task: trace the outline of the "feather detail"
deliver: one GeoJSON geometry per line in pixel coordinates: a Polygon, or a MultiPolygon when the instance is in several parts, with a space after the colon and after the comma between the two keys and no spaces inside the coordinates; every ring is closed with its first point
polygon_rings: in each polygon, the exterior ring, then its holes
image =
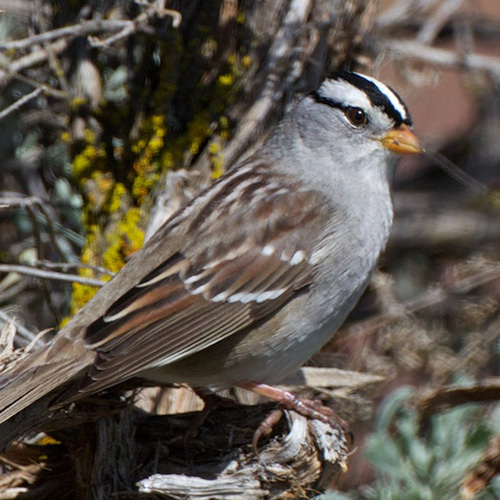
{"type": "Polygon", "coordinates": [[[325,222],[330,215],[322,196],[314,191],[304,191],[290,183],[273,181],[273,187],[266,193],[261,181],[252,182],[255,172],[242,170],[213,190],[213,197],[205,197],[204,205],[192,216],[189,233],[178,250],[114,303],[103,317],[89,326],[85,335],[85,346],[97,352],[97,356],[86,383],[79,387],[79,392],[93,392],[131,377],[145,370],[177,361],[202,350],[248,327],[285,304],[302,288],[310,283],[314,268],[309,261],[325,222]],[[252,199],[245,211],[233,210],[232,205],[243,201],[236,196],[227,197],[229,192],[241,190],[252,199]],[[215,220],[211,216],[211,211],[225,211],[225,216],[215,220]],[[259,196],[253,196],[252,188],[259,191],[259,196]],[[223,230],[228,235],[220,238],[223,230]]]}

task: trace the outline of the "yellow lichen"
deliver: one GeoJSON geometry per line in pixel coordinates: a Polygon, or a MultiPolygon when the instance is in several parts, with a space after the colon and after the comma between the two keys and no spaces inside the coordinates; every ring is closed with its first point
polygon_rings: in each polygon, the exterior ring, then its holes
{"type": "Polygon", "coordinates": [[[121,183],[116,183],[112,192],[110,198],[108,202],[107,211],[112,214],[118,211],[122,205],[123,198],[127,193],[126,187],[121,183]]]}
{"type": "Polygon", "coordinates": [[[74,283],[72,293],[72,300],[70,310],[70,314],[73,315],[94,296],[98,289],[98,288],[83,284],[79,283],[74,283]]]}
{"type": "Polygon", "coordinates": [[[161,157],[164,148],[167,131],[165,127],[165,119],[163,115],[154,115],[142,123],[141,137],[132,147],[132,151],[138,155],[133,164],[133,168],[136,175],[132,187],[132,194],[140,206],[143,203],[151,190],[160,178],[161,168],[162,164],[161,157]]]}
{"type": "Polygon", "coordinates": [[[251,66],[252,62],[252,58],[250,56],[246,55],[245,54],[241,60],[243,67],[247,69],[251,66]]]}
{"type": "Polygon", "coordinates": [[[71,136],[68,131],[63,131],[60,136],[60,140],[64,143],[70,143],[71,141],[71,136]]]}
{"type": "Polygon", "coordinates": [[[142,247],[144,239],[144,231],[139,227],[140,217],[140,209],[135,207],[128,211],[122,221],[118,223],[114,231],[107,235],[109,245],[103,256],[103,266],[114,272],[118,272],[132,254],[142,247]]]}
{"type": "Polygon", "coordinates": [[[81,152],[76,155],[73,160],[72,167],[73,174],[75,178],[81,181],[91,174],[92,171],[102,162],[106,159],[106,153],[103,144],[96,144],[96,138],[95,133],[87,129],[84,134],[85,145],[81,152]]]}
{"type": "Polygon", "coordinates": [[[214,179],[216,179],[222,175],[223,171],[224,164],[223,157],[220,145],[216,140],[210,142],[208,148],[210,155],[212,163],[213,172],[212,173],[214,179]]]}
{"type": "Polygon", "coordinates": [[[222,86],[231,86],[234,82],[234,78],[232,74],[222,74],[224,75],[220,75],[218,79],[218,83],[222,86]]]}
{"type": "MultiPolygon", "coordinates": [[[[85,131],[83,143],[73,157],[73,173],[86,197],[83,215],[87,236],[81,259],[84,263],[103,266],[115,272],[121,268],[132,253],[142,247],[144,235],[141,226],[141,207],[164,172],[169,169],[181,168],[194,162],[200,153],[207,147],[215,179],[223,173],[223,145],[230,137],[232,125],[224,114],[230,105],[235,102],[240,91],[242,78],[253,63],[251,57],[234,51],[228,55],[220,75],[215,79],[200,80],[188,90],[190,97],[197,106],[189,120],[181,121],[181,126],[174,132],[166,128],[167,119],[176,107],[168,105],[179,90],[179,75],[199,62],[200,57],[211,58],[217,49],[213,31],[207,26],[205,30],[200,29],[199,51],[194,57],[185,57],[191,52],[184,49],[182,36],[174,34],[174,41],[167,43],[159,42],[161,66],[158,75],[158,83],[153,92],[146,87],[140,97],[144,97],[155,112],[151,116],[146,109],[140,122],[135,124],[128,136],[105,134],[98,138],[90,129],[85,131]],[[129,174],[131,164],[134,175],[129,174]]],[[[111,106],[108,113],[104,104],[95,118],[121,130],[121,121],[133,107],[125,104],[119,115],[111,106]]],[[[97,288],[75,283],[73,290],[72,312],[76,311],[95,294],[97,288]]],[[[80,275],[96,278],[95,273],[88,269],[81,269],[80,275]]],[[[77,110],[83,103],[74,98],[72,108],[77,110]]],[[[244,14],[239,12],[237,22],[244,23],[244,14]]],[[[61,139],[70,142],[69,134],[61,139]]],[[[191,103],[183,108],[190,110],[191,103]]]]}
{"type": "Polygon", "coordinates": [[[229,122],[226,116],[221,116],[219,120],[220,137],[225,141],[229,140],[230,132],[229,122]]]}
{"type": "MultiPolygon", "coordinates": [[[[105,244],[106,249],[102,257],[102,266],[116,273],[121,269],[131,255],[142,247],[144,240],[144,233],[140,225],[140,208],[134,207],[127,211],[123,217],[106,236],[104,242],[98,225],[93,225],[89,227],[86,244],[82,252],[81,259],[84,264],[97,265],[101,263],[99,257],[99,248],[105,244]]],[[[79,283],[74,283],[71,308],[71,314],[75,313],[94,296],[99,288],[79,283]]],[[[85,267],[79,270],[79,276],[92,278],[96,277],[93,270],[85,267]]],[[[121,192],[123,188],[117,183],[116,191],[121,192]]],[[[104,281],[109,280],[109,276],[101,277],[104,281]]]]}
{"type": "MultiPolygon", "coordinates": [[[[98,265],[99,263],[97,259],[97,250],[99,239],[100,229],[97,224],[92,224],[87,226],[87,236],[85,245],[82,250],[81,257],[82,264],[93,265],[98,265]]],[[[78,310],[94,296],[98,289],[99,288],[79,283],[73,283],[72,300],[70,310],[71,315],[75,314],[78,310]]],[[[84,267],[79,269],[78,274],[83,277],[95,278],[95,274],[93,270],[89,268],[84,267]]]]}
{"type": "Polygon", "coordinates": [[[87,102],[85,98],[77,96],[72,99],[69,104],[71,109],[74,111],[78,111],[79,110],[86,105],[87,102]]]}

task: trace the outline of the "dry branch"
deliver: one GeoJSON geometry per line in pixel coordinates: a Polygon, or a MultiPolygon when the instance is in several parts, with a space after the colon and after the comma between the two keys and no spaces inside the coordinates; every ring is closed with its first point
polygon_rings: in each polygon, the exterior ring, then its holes
{"type": "Polygon", "coordinates": [[[309,0],[292,0],[284,17],[281,28],[279,29],[267,54],[266,59],[257,81],[264,82],[259,94],[240,121],[231,143],[226,146],[224,153],[224,159],[227,166],[231,165],[251,142],[252,138],[257,134],[262,124],[267,122],[277,102],[280,101],[287,87],[287,83],[298,76],[296,69],[290,62],[291,56],[296,49],[301,26],[305,26],[313,2],[309,0]]]}
{"type": "MultiPolygon", "coordinates": [[[[47,31],[37,35],[32,35],[27,38],[0,43],[0,50],[18,50],[25,49],[37,44],[52,42],[61,39],[72,39],[76,37],[93,35],[104,32],[115,31],[119,31],[132,25],[138,20],[92,20],[90,21],[84,21],[80,23],[62,28],[47,31]]],[[[142,18],[138,21],[144,21],[148,18],[142,18]]]]}
{"type": "Polygon", "coordinates": [[[0,112],[0,120],[4,119],[8,115],[18,110],[25,104],[31,100],[34,99],[44,92],[44,87],[39,87],[33,91],[16,101],[16,102],[0,112]]]}
{"type": "MultiPolygon", "coordinates": [[[[48,446],[24,445],[24,460],[17,444],[6,451],[6,459],[19,466],[11,468],[10,474],[16,477],[23,464],[31,460],[40,465],[39,470],[29,470],[43,479],[31,488],[31,494],[36,496],[40,491],[61,490],[60,477],[71,477],[69,469],[73,463],[82,481],[65,485],[68,497],[110,498],[118,493],[121,498],[157,498],[156,494],[161,493],[166,498],[185,498],[233,500],[240,499],[253,500],[308,497],[325,489],[339,470],[344,469],[348,451],[348,441],[342,429],[316,421],[310,421],[293,412],[286,412],[286,418],[281,421],[270,438],[261,441],[257,457],[251,446],[252,434],[274,405],[244,406],[238,405],[222,406],[209,412],[162,416],[151,416],[138,410],[92,406],[88,404],[73,410],[69,415],[57,414],[50,425],[52,434],[62,444],[48,446]],[[68,447],[70,460],[61,453],[64,445],[68,447]]],[[[5,482],[10,475],[4,475],[5,482]]]]}
{"type": "MultiPolygon", "coordinates": [[[[43,430],[63,444],[19,444],[11,446],[3,467],[7,472],[0,477],[0,492],[11,480],[9,492],[13,497],[21,492],[34,498],[43,494],[54,499],[63,490],[73,499],[76,493],[82,498],[157,498],[160,493],[174,498],[191,495],[226,498],[255,498],[293,498],[313,496],[327,485],[335,472],[343,468],[348,446],[342,431],[336,428],[327,429],[290,412],[268,440],[262,442],[259,458],[251,451],[251,436],[270,407],[224,406],[210,412],[154,417],[120,401],[112,408],[113,398],[108,395],[102,408],[97,411],[90,401],[76,405],[68,413],[48,411],[49,397],[41,406],[24,411],[2,426],[1,444],[5,445],[28,430],[43,430]]],[[[244,27],[253,33],[252,47],[236,47],[236,27],[222,31],[224,14],[219,16],[217,45],[231,44],[231,51],[220,49],[220,57],[210,59],[210,68],[204,70],[201,85],[215,81],[228,68],[228,53],[247,54],[252,64],[242,82],[241,95],[221,113],[238,125],[227,135],[218,137],[217,123],[209,140],[221,146],[221,157],[228,166],[261,139],[289,102],[291,90],[307,90],[329,67],[346,66],[358,68],[366,54],[366,45],[376,18],[377,2],[357,0],[339,2],[291,0],[275,2],[272,9],[259,2],[245,12],[255,11],[261,32],[250,23],[244,27]]],[[[73,64],[76,60],[70,49],[76,36],[86,45],[83,55],[88,56],[90,46],[103,56],[112,53],[116,65],[126,69],[129,82],[133,79],[135,56],[145,49],[167,58],[155,42],[168,39],[172,24],[161,28],[161,11],[154,12],[153,4],[148,4],[151,16],[140,14],[136,18],[118,21],[86,20],[21,40],[7,42],[0,47],[31,52],[11,62],[3,55],[0,64],[0,82],[4,84],[14,78],[34,84],[23,72],[37,78],[38,65],[45,63],[51,54],[73,64]],[[126,48],[122,38],[138,33],[148,34],[145,46],[128,39],[132,48],[126,48]],[[85,37],[111,35],[97,42],[85,37]]],[[[397,249],[418,247],[430,252],[437,247],[463,245],[467,251],[485,243],[497,245],[500,235],[495,213],[489,214],[451,207],[437,215],[432,209],[418,217],[397,219],[392,244],[397,249]]],[[[439,67],[481,69],[498,78],[500,74],[500,59],[428,46],[459,8],[461,0],[448,0],[427,20],[418,21],[416,40],[388,39],[373,41],[373,47],[383,49],[391,61],[416,62],[439,67]]],[[[424,310],[498,279],[498,267],[493,267],[433,289],[401,308],[404,314],[424,310]]],[[[380,383],[380,377],[330,369],[305,368],[290,384],[304,384],[315,389],[343,384],[348,392],[364,385],[380,383]]],[[[428,401],[429,412],[481,394],[484,400],[498,398],[498,385],[482,385],[468,393],[449,388],[428,401]]],[[[208,145],[199,153],[186,152],[185,167],[201,179],[196,189],[212,178],[212,159],[208,145]]],[[[379,29],[402,26],[414,13],[411,6],[417,3],[408,0],[396,2],[396,10],[378,22],[379,29]]],[[[111,288],[108,297],[92,311],[78,316],[65,331],[82,329],[106,309],[122,291],[111,288]]],[[[48,203],[36,197],[14,199],[0,198],[0,208],[25,207],[35,222],[34,209],[48,203]]],[[[182,4],[184,32],[198,29],[189,3],[182,4]]],[[[351,327],[373,332],[391,316],[386,314],[351,327]]],[[[164,76],[143,62],[136,67],[150,71],[153,79],[138,79],[142,84],[164,76]]],[[[61,229],[43,212],[55,246],[54,231],[61,229]]],[[[235,26],[239,8],[228,0],[223,6],[231,10],[235,26]]],[[[168,125],[180,117],[163,109],[168,125]]],[[[72,275],[31,269],[48,277],[72,275]]],[[[434,0],[418,2],[422,9],[438,5],[434,0]]],[[[147,115],[148,109],[137,104],[137,115],[147,115]]],[[[172,204],[157,218],[162,221],[172,210],[172,204]]],[[[55,96],[68,98],[65,92],[48,89],[55,96]]],[[[133,116],[135,130],[139,130],[141,120],[133,116]]],[[[182,204],[194,194],[182,192],[182,204]]],[[[173,79],[167,83],[173,87],[184,82],[173,79]]],[[[153,255],[146,266],[156,266],[153,255]]],[[[10,266],[2,270],[24,270],[10,266]]],[[[404,194],[404,204],[409,205],[409,198],[404,194]]],[[[191,125],[182,121],[179,128],[191,125]]],[[[180,57],[190,59],[186,51],[180,57]]],[[[127,136],[116,136],[126,142],[127,136]]]]}
{"type": "Polygon", "coordinates": [[[498,434],[491,439],[488,447],[484,453],[479,463],[465,480],[460,490],[462,498],[465,500],[470,500],[484,490],[496,475],[500,473],[500,436],[498,434]]]}
{"type": "MultiPolygon", "coordinates": [[[[424,420],[437,413],[442,412],[454,407],[473,402],[491,402],[500,401],[500,379],[493,379],[485,382],[466,387],[447,387],[441,388],[428,395],[421,398],[417,405],[420,415],[420,419],[424,420]]],[[[500,321],[495,324],[496,329],[500,325],[500,321]]]]}
{"type": "MultiPolygon", "coordinates": [[[[13,340],[16,333],[26,339],[30,341],[36,338],[36,334],[32,332],[28,329],[20,322],[2,310],[0,310],[0,323],[4,324],[4,328],[9,325],[12,325],[16,330],[12,336],[12,343],[13,345],[13,340]]],[[[10,349],[6,349],[6,345],[2,342],[0,336],[0,349],[2,349],[0,353],[0,366],[2,369],[0,372],[4,370],[2,365],[6,362],[5,357],[11,355],[10,349]]],[[[3,328],[2,331],[3,334],[3,328]]]]}
{"type": "Polygon", "coordinates": [[[397,61],[409,63],[409,62],[416,61],[443,68],[462,68],[477,71],[484,71],[488,73],[497,81],[500,77],[500,58],[491,56],[487,56],[476,54],[463,54],[456,51],[436,48],[419,42],[397,39],[386,39],[377,41],[377,51],[385,51],[391,60],[397,61]]]}
{"type": "MultiPolygon", "coordinates": [[[[398,311],[400,311],[405,315],[417,313],[429,308],[438,306],[458,296],[464,295],[475,289],[492,282],[500,279],[500,265],[486,265],[485,269],[480,269],[468,276],[464,277],[460,277],[455,280],[431,288],[419,296],[405,303],[398,303],[398,311]]],[[[345,337],[352,340],[355,336],[371,336],[386,323],[391,318],[392,310],[373,316],[368,319],[355,322],[344,328],[345,337]]],[[[496,329],[497,321],[487,330],[495,334],[500,329],[496,329]]]]}
{"type": "Polygon", "coordinates": [[[433,15],[429,17],[423,25],[418,34],[417,39],[419,42],[427,45],[433,42],[441,29],[450,18],[462,7],[464,0],[446,0],[440,4],[433,15]]]}
{"type": "MultiPolygon", "coordinates": [[[[3,56],[0,60],[0,88],[5,87],[12,78],[17,76],[17,74],[27,69],[45,62],[49,58],[48,49],[40,49],[24,56],[9,63],[3,56]]],[[[68,48],[70,42],[66,39],[62,39],[50,44],[50,51],[54,54],[60,54],[68,48]]]]}
{"type": "Polygon", "coordinates": [[[84,284],[90,286],[100,287],[104,286],[105,282],[100,280],[89,278],[77,275],[51,271],[46,271],[30,266],[6,264],[0,264],[0,272],[12,272],[40,278],[84,284]]]}

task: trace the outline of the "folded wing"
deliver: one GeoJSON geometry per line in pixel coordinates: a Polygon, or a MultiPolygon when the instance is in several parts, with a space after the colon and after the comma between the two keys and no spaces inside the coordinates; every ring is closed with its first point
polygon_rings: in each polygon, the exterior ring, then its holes
{"type": "Polygon", "coordinates": [[[80,387],[80,392],[92,392],[130,378],[144,370],[177,361],[223,340],[275,311],[293,298],[296,293],[312,282],[315,269],[309,260],[328,215],[328,209],[319,192],[288,189],[276,189],[274,194],[256,200],[247,210],[231,212],[231,206],[225,207],[227,212],[223,220],[210,220],[210,213],[195,219],[181,248],[112,305],[103,317],[89,326],[85,338],[86,348],[96,351],[97,356],[86,383],[80,387]],[[221,239],[220,234],[228,235],[221,239]]]}

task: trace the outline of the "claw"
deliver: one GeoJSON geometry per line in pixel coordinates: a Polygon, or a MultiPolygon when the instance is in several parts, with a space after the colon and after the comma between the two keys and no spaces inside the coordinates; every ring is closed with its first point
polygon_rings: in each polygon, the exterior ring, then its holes
{"type": "MultiPolygon", "coordinates": [[[[251,382],[246,382],[238,385],[244,388],[278,402],[282,408],[293,410],[307,418],[319,420],[327,424],[332,424],[332,422],[342,429],[350,438],[352,445],[353,441],[353,436],[348,424],[341,418],[330,408],[324,405],[319,401],[300,398],[293,393],[270,385],[251,382]]],[[[283,413],[282,409],[278,409],[271,413],[260,425],[254,434],[252,441],[252,445],[256,454],[258,455],[257,445],[260,438],[265,435],[269,435],[274,425],[280,420],[283,413]]]]}
{"type": "Polygon", "coordinates": [[[259,455],[258,448],[258,442],[262,436],[267,436],[272,433],[273,428],[281,419],[283,415],[283,410],[279,408],[272,411],[261,423],[257,429],[254,433],[252,440],[252,445],[255,455],[257,456],[259,455]]]}

